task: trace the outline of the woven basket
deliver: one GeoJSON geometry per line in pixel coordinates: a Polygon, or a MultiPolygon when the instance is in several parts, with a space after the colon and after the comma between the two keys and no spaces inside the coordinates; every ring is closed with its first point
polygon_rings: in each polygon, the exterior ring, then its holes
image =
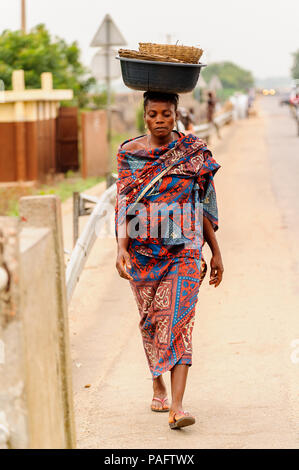
{"type": "Polygon", "coordinates": [[[141,53],[145,53],[163,56],[171,57],[185,63],[198,63],[199,60],[203,53],[203,50],[199,48],[186,46],[174,45],[165,44],[145,43],[139,43],[139,50],[141,53]]]}
{"type": "Polygon", "coordinates": [[[143,60],[166,62],[183,63],[183,61],[168,56],[160,55],[152,53],[137,51],[126,49],[119,49],[118,52],[119,56],[129,58],[143,60]]]}

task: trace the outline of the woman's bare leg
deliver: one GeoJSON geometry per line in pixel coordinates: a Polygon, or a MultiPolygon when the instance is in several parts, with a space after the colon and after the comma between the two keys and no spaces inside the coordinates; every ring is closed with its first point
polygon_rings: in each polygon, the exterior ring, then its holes
{"type": "Polygon", "coordinates": [[[183,409],[182,403],[188,374],[189,366],[181,364],[176,364],[171,370],[171,386],[172,400],[170,413],[171,412],[173,413],[183,409]]]}
{"type": "MultiPolygon", "coordinates": [[[[162,375],[160,375],[160,376],[154,379],[153,382],[153,397],[163,399],[167,396],[167,392],[165,384],[162,375]]],[[[163,407],[162,403],[158,401],[153,400],[152,404],[155,408],[162,409],[163,407]]],[[[164,407],[169,404],[166,400],[164,403],[164,407]]]]}

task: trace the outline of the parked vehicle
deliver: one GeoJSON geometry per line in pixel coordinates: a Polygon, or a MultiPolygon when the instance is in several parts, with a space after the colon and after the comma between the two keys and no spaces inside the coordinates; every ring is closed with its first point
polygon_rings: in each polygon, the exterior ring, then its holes
{"type": "Polygon", "coordinates": [[[296,121],[297,127],[297,133],[299,137],[299,91],[295,91],[297,92],[291,96],[290,100],[290,104],[291,112],[296,121]]]}
{"type": "Polygon", "coordinates": [[[290,105],[290,93],[288,92],[286,93],[282,93],[280,97],[280,104],[281,106],[286,105],[290,105]]]}

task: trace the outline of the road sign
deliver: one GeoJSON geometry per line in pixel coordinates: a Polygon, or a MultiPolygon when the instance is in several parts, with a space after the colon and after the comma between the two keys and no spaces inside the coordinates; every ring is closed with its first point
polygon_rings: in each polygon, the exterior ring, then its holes
{"type": "Polygon", "coordinates": [[[223,87],[223,86],[218,76],[217,75],[213,75],[209,83],[209,89],[216,91],[222,89],[223,87]]]}
{"type": "Polygon", "coordinates": [[[114,46],[126,45],[127,44],[122,34],[118,28],[109,14],[107,14],[101,24],[92,41],[90,45],[91,47],[114,46]]]}
{"type": "MultiPolygon", "coordinates": [[[[107,80],[106,62],[107,58],[107,52],[104,50],[99,50],[93,57],[91,64],[91,68],[93,76],[98,80],[107,80]]],[[[119,61],[114,58],[117,56],[117,50],[113,49],[110,49],[108,55],[109,59],[109,65],[110,79],[116,79],[120,77],[121,73],[120,65],[120,61],[119,61]]]]}
{"type": "Polygon", "coordinates": [[[3,102],[5,102],[5,86],[3,80],[0,79],[0,103],[3,102]]]}

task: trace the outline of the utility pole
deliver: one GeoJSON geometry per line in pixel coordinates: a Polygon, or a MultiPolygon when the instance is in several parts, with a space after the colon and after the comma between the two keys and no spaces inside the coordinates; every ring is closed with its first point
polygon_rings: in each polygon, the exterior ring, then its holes
{"type": "Polygon", "coordinates": [[[171,39],[172,35],[169,33],[167,33],[166,36],[166,42],[167,44],[171,44],[171,39]]]}
{"type": "Polygon", "coordinates": [[[26,0],[21,0],[21,29],[25,35],[26,32],[26,0]]]}
{"type": "Polygon", "coordinates": [[[111,173],[112,172],[111,165],[112,165],[111,158],[112,158],[111,151],[111,97],[110,74],[110,66],[111,32],[111,18],[107,15],[106,32],[106,81],[107,103],[107,118],[108,130],[107,134],[108,146],[108,171],[106,177],[106,184],[107,188],[112,184],[111,173]]]}
{"type": "MultiPolygon", "coordinates": [[[[111,137],[112,132],[111,127],[111,80],[112,76],[111,51],[112,51],[111,47],[117,45],[126,45],[126,41],[111,17],[107,14],[102,22],[91,43],[91,47],[101,47],[103,50],[103,54],[105,59],[103,69],[105,69],[103,77],[106,83],[107,101],[106,112],[107,110],[107,119],[108,129],[107,133],[108,151],[108,167],[106,175],[106,182],[107,188],[113,183],[112,173],[111,137]]],[[[99,70],[98,69],[96,75],[98,75],[99,70]]]]}

